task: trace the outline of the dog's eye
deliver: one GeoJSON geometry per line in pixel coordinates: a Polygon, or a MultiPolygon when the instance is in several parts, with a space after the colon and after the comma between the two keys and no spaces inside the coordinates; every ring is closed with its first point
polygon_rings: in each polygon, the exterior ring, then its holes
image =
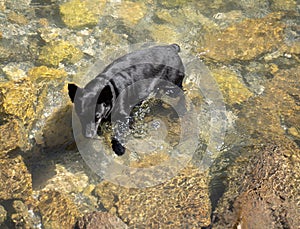
{"type": "Polygon", "coordinates": [[[96,112],[96,117],[98,120],[101,116],[102,115],[98,112],[96,112]]]}

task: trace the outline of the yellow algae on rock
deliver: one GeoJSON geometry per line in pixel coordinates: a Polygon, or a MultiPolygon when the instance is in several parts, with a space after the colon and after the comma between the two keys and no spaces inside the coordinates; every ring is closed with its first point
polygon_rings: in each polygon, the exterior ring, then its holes
{"type": "Polygon", "coordinates": [[[20,120],[25,124],[28,124],[34,120],[35,116],[35,104],[37,99],[36,94],[36,89],[33,83],[28,80],[21,80],[19,81],[12,81],[0,83],[0,94],[2,95],[0,99],[0,113],[6,114],[11,116],[16,117],[20,120]]]}
{"type": "Polygon", "coordinates": [[[11,199],[15,199],[30,200],[32,193],[32,180],[31,175],[28,170],[21,156],[18,156],[14,158],[8,158],[0,159],[0,182],[1,186],[0,191],[0,199],[5,200],[11,199]]]}
{"type": "Polygon", "coordinates": [[[68,42],[66,41],[58,41],[54,42],[49,42],[46,46],[42,47],[39,57],[39,61],[43,64],[49,66],[58,66],[59,63],[64,62],[71,63],[75,63],[81,59],[83,55],[83,53],[77,48],[68,42]]]}
{"type": "Polygon", "coordinates": [[[117,17],[122,19],[126,25],[134,25],[138,23],[145,15],[147,11],[146,5],[142,2],[138,2],[122,1],[122,3],[118,5],[116,5],[116,10],[114,13],[117,17]]]}
{"type": "Polygon", "coordinates": [[[28,76],[31,80],[38,81],[45,79],[46,80],[59,79],[67,77],[67,72],[66,74],[65,70],[61,69],[50,68],[46,66],[38,66],[40,67],[35,67],[29,70],[28,72],[28,76]]]}
{"type": "Polygon", "coordinates": [[[88,1],[78,0],[72,0],[70,1],[65,3],[60,6],[60,11],[62,18],[63,21],[68,27],[73,28],[80,28],[88,26],[93,26],[97,24],[98,23],[98,19],[95,13],[92,12],[88,7],[88,1]]]}
{"type": "Polygon", "coordinates": [[[171,27],[167,25],[154,25],[149,28],[149,29],[151,32],[151,36],[153,37],[156,42],[167,43],[178,43],[179,38],[179,34],[176,31],[175,27],[171,27]]]}
{"type": "Polygon", "coordinates": [[[76,218],[80,216],[79,212],[77,208],[73,202],[65,195],[59,192],[50,190],[48,191],[42,191],[40,194],[38,208],[41,214],[44,228],[47,229],[59,229],[61,228],[70,229],[74,227],[76,220],[76,218]]]}
{"type": "Polygon", "coordinates": [[[231,26],[220,32],[208,33],[204,35],[202,47],[198,49],[200,56],[216,61],[227,62],[234,60],[250,60],[262,54],[273,51],[280,48],[283,43],[283,33],[285,26],[280,20],[283,14],[277,13],[273,13],[261,19],[247,19],[241,22],[231,26]]]}
{"type": "Polygon", "coordinates": [[[237,74],[232,71],[226,68],[220,68],[218,69],[214,69],[211,71],[213,76],[217,82],[218,85],[223,95],[226,102],[227,103],[232,105],[237,103],[238,104],[243,102],[253,95],[253,93],[249,91],[245,85],[239,80],[237,74]]]}
{"type": "Polygon", "coordinates": [[[0,137],[1,135],[0,142],[0,158],[6,155],[6,153],[19,147],[24,150],[27,148],[26,135],[25,131],[21,125],[21,123],[16,120],[12,120],[2,125],[0,125],[0,137]]]}

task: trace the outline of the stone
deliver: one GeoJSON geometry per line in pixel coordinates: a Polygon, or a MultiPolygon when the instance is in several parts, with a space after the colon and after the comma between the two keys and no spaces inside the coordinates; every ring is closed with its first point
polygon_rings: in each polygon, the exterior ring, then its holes
{"type": "Polygon", "coordinates": [[[230,62],[234,60],[251,60],[260,55],[279,49],[283,44],[283,34],[285,26],[280,20],[283,15],[282,13],[273,13],[261,19],[246,19],[239,23],[233,25],[219,32],[209,33],[205,34],[202,45],[198,50],[199,56],[206,59],[218,62],[230,62]]]}
{"type": "Polygon", "coordinates": [[[8,152],[19,148],[23,150],[29,149],[28,148],[27,142],[27,138],[25,130],[21,123],[16,120],[12,120],[2,125],[0,125],[0,137],[1,135],[0,142],[0,158],[3,158],[8,152]]]}
{"type": "Polygon", "coordinates": [[[60,12],[63,22],[69,27],[74,29],[88,27],[95,26],[98,22],[98,18],[96,14],[95,9],[98,10],[103,8],[105,3],[105,1],[94,0],[92,1],[72,0],[67,2],[60,5],[60,12]],[[95,5],[97,8],[91,6],[90,4],[94,3],[94,5],[97,1],[99,3],[95,5]]]}
{"type": "Polygon", "coordinates": [[[212,69],[211,72],[217,83],[220,88],[225,100],[225,102],[231,105],[235,104],[239,104],[245,101],[250,98],[253,94],[241,81],[238,77],[236,73],[227,68],[215,68],[217,69],[212,69]]]}
{"type": "Polygon", "coordinates": [[[117,217],[110,214],[106,212],[91,212],[93,213],[88,213],[78,220],[75,227],[77,229],[96,229],[100,228],[111,229],[124,229],[128,228],[126,224],[123,222],[117,217]]]}
{"type": "Polygon", "coordinates": [[[28,24],[29,21],[28,20],[24,15],[17,13],[12,11],[12,13],[11,11],[8,15],[8,20],[12,22],[13,23],[19,24],[19,25],[23,26],[27,24],[28,24]]]}
{"type": "Polygon", "coordinates": [[[300,212],[299,200],[300,192],[298,188],[300,184],[300,151],[296,144],[281,135],[274,141],[264,142],[265,144],[247,148],[246,154],[238,158],[236,162],[229,170],[229,187],[225,193],[215,213],[216,221],[212,228],[231,228],[238,225],[242,228],[297,228],[300,224],[300,220],[298,216],[300,212]],[[290,152],[291,156],[287,156],[286,151],[290,152]]]}
{"type": "Polygon", "coordinates": [[[27,67],[26,64],[20,65],[19,65],[15,63],[10,63],[2,68],[2,69],[6,76],[9,80],[18,81],[16,80],[21,80],[27,77],[26,72],[26,71],[22,69],[27,67]]]}
{"type": "Polygon", "coordinates": [[[176,28],[168,25],[163,24],[159,25],[158,24],[156,25],[152,25],[149,29],[151,33],[151,35],[156,42],[163,43],[178,43],[179,33],[177,33],[176,28]]]}
{"type": "Polygon", "coordinates": [[[54,41],[56,42],[51,42],[47,44],[43,47],[42,48],[38,59],[39,59],[40,63],[47,66],[58,66],[60,62],[61,63],[69,63],[73,64],[80,60],[83,56],[83,53],[77,48],[68,42],[66,41],[54,41]]]}
{"type": "Polygon", "coordinates": [[[293,130],[299,129],[300,117],[300,106],[298,100],[300,92],[299,81],[299,74],[300,70],[298,66],[290,69],[278,69],[274,72],[274,76],[265,86],[265,90],[263,96],[258,96],[250,100],[243,104],[243,108],[238,113],[239,118],[236,123],[238,134],[246,137],[247,140],[239,150],[238,156],[227,171],[228,182],[228,186],[215,211],[213,228],[230,228],[234,227],[245,228],[297,228],[300,224],[299,217],[294,217],[300,214],[299,209],[300,191],[298,187],[300,186],[300,150],[296,140],[299,139],[293,130]],[[294,133],[293,138],[286,135],[294,133]],[[285,127],[291,127],[287,131],[285,127]]]}
{"type": "Polygon", "coordinates": [[[33,83],[26,79],[16,81],[0,82],[0,92],[3,96],[0,97],[1,103],[0,109],[0,113],[17,118],[22,121],[25,126],[31,123],[36,116],[35,104],[36,100],[36,89],[33,83]]]}
{"type": "Polygon", "coordinates": [[[1,204],[0,207],[0,227],[2,223],[5,222],[7,215],[7,211],[5,209],[1,204]]]}
{"type": "Polygon", "coordinates": [[[39,196],[38,208],[40,212],[42,217],[43,225],[45,229],[62,228],[70,229],[74,227],[76,220],[80,215],[74,203],[65,195],[59,192],[51,190],[46,191],[42,191],[39,196]]]}
{"type": "Polygon", "coordinates": [[[38,119],[35,120],[32,130],[35,139],[37,143],[46,147],[60,147],[73,140],[73,136],[71,127],[72,123],[72,109],[71,102],[68,95],[67,83],[65,81],[67,74],[63,69],[57,69],[44,66],[34,67],[28,71],[28,77],[34,84],[37,91],[36,108],[36,112],[38,119]]]}
{"type": "Polygon", "coordinates": [[[23,202],[19,200],[15,200],[12,205],[13,211],[12,215],[11,213],[11,218],[14,224],[15,228],[34,228],[33,223],[34,225],[34,222],[29,213],[28,208],[23,202]]]}
{"type": "Polygon", "coordinates": [[[61,192],[59,193],[64,193],[66,194],[83,192],[84,188],[87,187],[89,181],[88,177],[85,173],[81,172],[73,173],[69,172],[63,165],[57,164],[55,166],[55,170],[56,174],[51,178],[48,180],[44,188],[42,189],[49,190],[53,190],[61,192]]]}
{"type": "Polygon", "coordinates": [[[67,77],[67,73],[62,69],[50,68],[46,66],[38,66],[40,67],[35,67],[31,68],[28,72],[28,76],[30,79],[31,80],[36,82],[39,83],[44,80],[44,81],[48,82],[47,81],[55,80],[64,79],[67,77]]]}
{"type": "Polygon", "coordinates": [[[179,174],[172,179],[162,184],[153,187],[140,189],[126,188],[114,185],[108,182],[103,182],[96,186],[95,193],[99,198],[100,203],[111,213],[117,212],[117,214],[129,227],[144,228],[179,228],[185,226],[198,228],[210,225],[210,214],[211,208],[208,194],[207,173],[199,171],[198,168],[193,168],[192,166],[182,169],[179,174]]]}
{"type": "Polygon", "coordinates": [[[191,1],[192,0],[165,0],[161,1],[161,4],[166,7],[169,8],[179,7],[191,1]]]}
{"type": "Polygon", "coordinates": [[[122,19],[123,20],[125,24],[132,26],[138,23],[145,15],[147,11],[146,5],[142,2],[136,2],[126,1],[122,1],[121,4],[118,4],[116,5],[116,9],[114,13],[117,17],[122,19]]]}
{"type": "Polygon", "coordinates": [[[297,1],[295,0],[273,0],[271,4],[271,8],[275,11],[280,11],[284,10],[289,11],[296,11],[297,9],[297,1]]]}
{"type": "Polygon", "coordinates": [[[279,135],[284,135],[286,131],[283,126],[290,126],[300,129],[300,107],[297,99],[300,92],[300,88],[296,85],[299,85],[299,76],[300,68],[297,67],[286,70],[278,70],[271,81],[266,84],[263,96],[256,97],[244,104],[244,107],[240,113],[237,122],[242,132],[248,135],[256,136],[258,133],[263,136],[267,141],[271,136],[275,137],[279,135]]]}
{"type": "Polygon", "coordinates": [[[20,155],[14,158],[8,158],[0,159],[0,181],[1,185],[0,192],[0,200],[20,199],[25,201],[30,199],[32,194],[32,182],[31,175],[28,170],[24,162],[22,157],[20,155]]]}

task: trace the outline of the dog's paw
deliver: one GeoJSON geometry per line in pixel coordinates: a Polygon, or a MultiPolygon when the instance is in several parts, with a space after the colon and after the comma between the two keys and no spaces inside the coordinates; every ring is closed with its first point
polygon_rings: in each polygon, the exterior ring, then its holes
{"type": "Polygon", "coordinates": [[[118,139],[112,138],[111,142],[112,144],[112,148],[115,153],[119,156],[123,155],[125,152],[125,146],[124,148],[118,140],[116,140],[118,139]]]}

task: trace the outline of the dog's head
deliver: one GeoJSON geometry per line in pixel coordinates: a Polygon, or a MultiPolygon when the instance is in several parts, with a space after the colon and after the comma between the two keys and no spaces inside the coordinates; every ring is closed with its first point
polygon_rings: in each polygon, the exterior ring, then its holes
{"type": "Polygon", "coordinates": [[[88,138],[94,138],[97,134],[98,128],[103,118],[107,118],[112,108],[112,99],[109,92],[111,88],[106,87],[99,93],[97,89],[93,90],[85,88],[81,88],[74,84],[68,84],[69,95],[71,100],[74,104],[76,113],[79,117],[82,128],[82,135],[88,138]]]}

